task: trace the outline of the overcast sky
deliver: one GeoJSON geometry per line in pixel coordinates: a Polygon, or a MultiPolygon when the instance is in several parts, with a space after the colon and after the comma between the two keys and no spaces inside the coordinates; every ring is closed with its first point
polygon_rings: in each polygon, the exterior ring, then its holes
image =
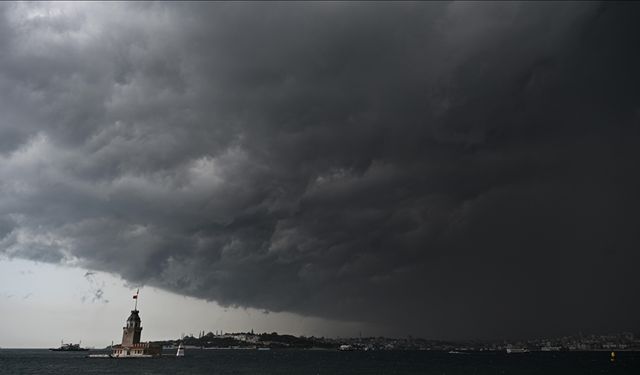
{"type": "MultiPolygon", "coordinates": [[[[59,333],[29,325],[36,311],[40,323],[86,334],[64,336],[98,344],[118,338],[135,288],[145,287],[144,338],[224,328],[275,330],[298,334],[354,335],[363,333],[434,338],[507,338],[640,329],[640,234],[639,228],[640,154],[640,6],[636,3],[559,2],[289,3],[230,3],[56,2],[52,3],[3,3],[0,7],[0,267],[4,274],[0,292],[0,309],[25,311],[2,316],[0,337],[22,325],[31,337],[57,342],[59,333]],[[99,324],[116,328],[91,335],[92,322],[82,317],[103,310],[99,324]],[[184,329],[176,322],[185,312],[193,317],[184,329]],[[67,302],[58,303],[46,296],[60,296],[67,302]]],[[[0,346],[29,346],[15,337],[0,346]]]]}

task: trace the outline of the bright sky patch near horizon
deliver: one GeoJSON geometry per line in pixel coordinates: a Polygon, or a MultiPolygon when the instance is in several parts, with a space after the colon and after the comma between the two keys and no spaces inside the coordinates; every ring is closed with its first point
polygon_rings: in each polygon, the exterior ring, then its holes
{"type": "MultiPolygon", "coordinates": [[[[129,286],[122,279],[107,273],[23,260],[0,258],[0,338],[0,348],[47,348],[59,346],[60,341],[76,343],[82,341],[82,346],[104,348],[112,342],[120,342],[126,319],[134,306],[133,296],[137,288],[129,286]]],[[[138,307],[143,323],[143,341],[177,339],[183,334],[198,336],[199,331],[212,332],[273,332],[313,336],[334,336],[344,332],[352,332],[352,336],[356,336],[361,328],[357,323],[335,322],[285,313],[267,313],[255,309],[235,308],[224,308],[215,303],[178,295],[150,287],[141,287],[138,307]]]]}

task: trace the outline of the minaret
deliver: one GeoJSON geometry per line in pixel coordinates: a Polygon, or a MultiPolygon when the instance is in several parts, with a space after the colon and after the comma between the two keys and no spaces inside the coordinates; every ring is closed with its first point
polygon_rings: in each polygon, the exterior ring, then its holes
{"type": "Polygon", "coordinates": [[[136,344],[140,343],[141,333],[142,329],[141,324],[141,320],[139,316],[139,312],[137,309],[137,304],[139,289],[134,296],[135,302],[134,310],[131,311],[131,315],[127,319],[125,328],[123,326],[123,331],[122,346],[132,346],[136,344]]]}

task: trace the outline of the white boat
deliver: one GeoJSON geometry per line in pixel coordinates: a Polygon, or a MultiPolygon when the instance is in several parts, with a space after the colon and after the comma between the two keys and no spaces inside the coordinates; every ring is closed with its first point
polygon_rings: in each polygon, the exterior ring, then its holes
{"type": "Polygon", "coordinates": [[[529,353],[529,350],[525,348],[507,348],[505,353],[512,354],[529,353]]]}
{"type": "Polygon", "coordinates": [[[81,347],[81,342],[77,344],[69,343],[63,343],[61,340],[61,346],[58,348],[51,348],[48,350],[53,351],[69,352],[84,351],[90,351],[88,350],[90,349],[81,347]]]}

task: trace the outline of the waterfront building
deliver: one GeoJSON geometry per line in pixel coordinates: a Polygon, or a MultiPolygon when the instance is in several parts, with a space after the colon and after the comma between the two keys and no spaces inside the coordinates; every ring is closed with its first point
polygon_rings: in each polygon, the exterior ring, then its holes
{"type": "Polygon", "coordinates": [[[118,358],[151,357],[160,356],[162,349],[161,345],[147,342],[141,342],[141,336],[142,328],[141,321],[137,307],[138,297],[138,292],[134,296],[135,302],[135,306],[127,320],[124,328],[123,326],[123,334],[121,344],[112,346],[112,355],[110,356],[118,358]]]}

